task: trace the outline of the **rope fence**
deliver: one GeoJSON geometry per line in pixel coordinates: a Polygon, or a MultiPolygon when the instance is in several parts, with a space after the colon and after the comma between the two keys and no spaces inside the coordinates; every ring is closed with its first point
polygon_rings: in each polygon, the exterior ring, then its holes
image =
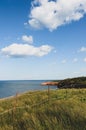
{"type": "MultiPolygon", "coordinates": [[[[18,117],[19,116],[23,113],[26,112],[28,112],[29,114],[30,110],[34,109],[39,106],[44,105],[47,103],[47,104],[51,102],[50,101],[58,99],[61,99],[57,97],[53,97],[49,99],[48,100],[48,96],[47,98],[39,102],[32,105],[18,106],[13,106],[12,108],[1,113],[0,114],[0,128],[3,128],[1,127],[5,125],[2,124],[8,124],[12,126],[12,130],[15,130],[15,123],[18,117]],[[20,115],[18,115],[19,113],[20,115]]],[[[19,96],[16,94],[15,99],[16,105],[17,103],[17,101],[19,96]]],[[[32,93],[33,94],[28,94],[30,95],[34,94],[32,93]]]]}

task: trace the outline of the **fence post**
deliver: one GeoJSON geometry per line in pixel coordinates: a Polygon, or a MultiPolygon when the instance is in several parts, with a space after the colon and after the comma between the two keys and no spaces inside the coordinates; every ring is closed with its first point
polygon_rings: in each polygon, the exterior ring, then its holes
{"type": "Polygon", "coordinates": [[[12,122],[13,130],[15,130],[14,125],[14,107],[12,110],[12,122]]]}
{"type": "Polygon", "coordinates": [[[12,112],[12,120],[13,126],[13,130],[15,130],[15,116],[16,108],[18,105],[18,93],[16,93],[14,100],[12,112]]]}
{"type": "Polygon", "coordinates": [[[48,84],[48,101],[50,101],[50,86],[48,84]]]}

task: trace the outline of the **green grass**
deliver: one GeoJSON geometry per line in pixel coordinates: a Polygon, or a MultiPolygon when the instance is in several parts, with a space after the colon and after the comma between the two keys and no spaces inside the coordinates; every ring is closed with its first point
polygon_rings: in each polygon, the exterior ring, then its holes
{"type": "Polygon", "coordinates": [[[86,130],[86,89],[62,89],[58,90],[51,90],[50,93],[50,97],[48,101],[48,95],[47,91],[40,91],[28,92],[13,98],[2,100],[0,102],[0,130],[86,130]]]}

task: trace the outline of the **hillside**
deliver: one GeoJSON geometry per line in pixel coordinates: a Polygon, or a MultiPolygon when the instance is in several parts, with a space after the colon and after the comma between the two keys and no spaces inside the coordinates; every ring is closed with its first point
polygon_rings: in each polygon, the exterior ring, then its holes
{"type": "Polygon", "coordinates": [[[47,91],[40,91],[28,92],[20,95],[16,95],[15,97],[7,99],[0,100],[0,130],[86,130],[86,89],[62,89],[58,90],[51,90],[49,100],[47,91]]]}
{"type": "Polygon", "coordinates": [[[79,77],[75,78],[66,79],[59,81],[58,87],[61,88],[86,88],[86,77],[79,77]]]}

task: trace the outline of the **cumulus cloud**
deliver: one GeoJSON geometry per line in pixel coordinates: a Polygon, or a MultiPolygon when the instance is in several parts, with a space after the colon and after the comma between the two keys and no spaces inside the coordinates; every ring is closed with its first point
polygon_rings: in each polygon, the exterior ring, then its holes
{"type": "Polygon", "coordinates": [[[31,36],[23,35],[22,38],[23,41],[27,43],[32,44],[33,42],[33,37],[31,36]]]}
{"type": "Polygon", "coordinates": [[[25,27],[28,23],[26,22],[24,23],[25,27]]]}
{"type": "Polygon", "coordinates": [[[86,62],[86,58],[84,58],[84,62],[86,62]]]}
{"type": "Polygon", "coordinates": [[[85,48],[84,46],[80,48],[79,52],[86,52],[86,46],[85,48]]]}
{"type": "Polygon", "coordinates": [[[73,60],[74,63],[78,61],[77,57],[76,59],[75,57],[73,60]]]}
{"type": "Polygon", "coordinates": [[[68,61],[65,59],[61,61],[63,62],[62,63],[64,64],[68,61]]]}
{"type": "Polygon", "coordinates": [[[54,0],[56,1],[52,0],[34,0],[32,4],[32,6],[29,18],[30,18],[29,21],[28,21],[31,26],[35,28],[40,28],[45,27],[49,29],[51,31],[58,28],[58,27],[63,25],[66,24],[67,24],[73,21],[77,21],[81,19],[86,13],[86,0],[54,0]]]}
{"type": "Polygon", "coordinates": [[[27,44],[22,44],[14,43],[6,47],[1,49],[1,53],[7,56],[14,57],[18,57],[31,56],[35,56],[40,57],[46,55],[50,52],[51,52],[52,48],[51,46],[47,45],[43,45],[39,47],[37,47],[27,44]]]}

